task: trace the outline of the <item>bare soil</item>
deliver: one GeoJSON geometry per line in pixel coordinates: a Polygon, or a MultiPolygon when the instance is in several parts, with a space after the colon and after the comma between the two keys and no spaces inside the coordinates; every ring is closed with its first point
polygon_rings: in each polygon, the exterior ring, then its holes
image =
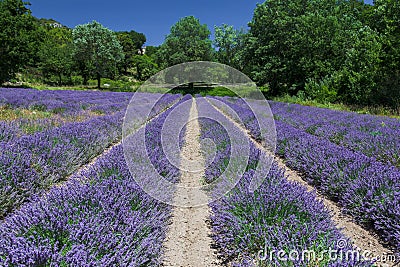
{"type": "Polygon", "coordinates": [[[181,170],[180,185],[186,188],[186,190],[177,190],[174,197],[174,203],[180,203],[180,205],[175,206],[173,210],[172,219],[164,246],[165,256],[163,266],[181,266],[189,267],[220,266],[217,257],[216,252],[211,248],[212,244],[211,231],[209,225],[209,219],[211,211],[207,204],[195,207],[188,207],[182,204],[184,199],[189,203],[198,203],[192,199],[205,197],[199,195],[197,190],[189,191],[188,188],[200,187],[204,173],[204,160],[201,152],[199,139],[200,133],[200,127],[197,118],[197,111],[195,99],[193,100],[188,122],[184,139],[185,141],[181,151],[181,157],[193,162],[193,166],[195,170],[202,169],[199,171],[189,171],[189,166],[182,166],[181,170]],[[203,168],[199,168],[201,164],[203,168]]]}

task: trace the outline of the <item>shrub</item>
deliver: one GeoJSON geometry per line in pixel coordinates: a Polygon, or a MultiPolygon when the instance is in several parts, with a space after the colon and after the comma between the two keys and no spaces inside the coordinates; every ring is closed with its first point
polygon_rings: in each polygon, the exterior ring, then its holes
{"type": "Polygon", "coordinates": [[[334,84],[333,79],[335,79],[331,76],[332,77],[326,77],[319,81],[317,81],[314,79],[309,79],[305,86],[305,95],[321,103],[334,102],[336,102],[338,98],[337,93],[337,91],[333,85],[334,84]]]}

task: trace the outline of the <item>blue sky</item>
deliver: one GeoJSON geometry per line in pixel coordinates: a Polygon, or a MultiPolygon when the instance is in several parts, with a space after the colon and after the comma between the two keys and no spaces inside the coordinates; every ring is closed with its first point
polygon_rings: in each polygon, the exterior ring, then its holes
{"type": "MultiPolygon", "coordinates": [[[[147,38],[146,45],[160,45],[164,40],[165,36],[169,33],[170,27],[174,24],[182,17],[192,15],[200,19],[200,23],[208,25],[209,29],[213,32],[214,25],[220,25],[224,23],[235,26],[235,28],[247,28],[247,24],[252,18],[254,9],[257,3],[262,3],[264,0],[149,0],[140,1],[134,0],[114,0],[110,1],[88,0],[30,0],[31,4],[30,8],[34,16],[41,18],[52,18],[71,28],[75,27],[76,25],[85,23],[95,20],[107,27],[115,31],[133,30],[144,33],[147,38]]],[[[373,0],[369,0],[365,2],[371,3],[373,0]]]]}

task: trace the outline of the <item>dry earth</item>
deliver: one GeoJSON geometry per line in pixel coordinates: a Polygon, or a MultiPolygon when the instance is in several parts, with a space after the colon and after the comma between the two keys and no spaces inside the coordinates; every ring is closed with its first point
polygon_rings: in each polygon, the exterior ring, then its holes
{"type": "Polygon", "coordinates": [[[209,226],[210,209],[207,204],[195,207],[190,207],[190,205],[182,205],[182,203],[198,203],[193,198],[198,198],[202,199],[206,196],[200,194],[198,190],[191,190],[190,188],[200,187],[202,178],[204,173],[204,160],[201,152],[199,139],[200,133],[200,127],[197,118],[197,111],[195,99],[193,99],[192,105],[186,130],[185,141],[181,151],[181,158],[186,158],[187,161],[186,166],[181,166],[180,186],[182,186],[182,190],[177,190],[174,197],[174,203],[180,203],[173,208],[172,221],[164,244],[165,252],[165,259],[163,265],[168,266],[202,267],[207,266],[219,266],[216,253],[211,247],[212,241],[210,236],[211,232],[209,226]]]}

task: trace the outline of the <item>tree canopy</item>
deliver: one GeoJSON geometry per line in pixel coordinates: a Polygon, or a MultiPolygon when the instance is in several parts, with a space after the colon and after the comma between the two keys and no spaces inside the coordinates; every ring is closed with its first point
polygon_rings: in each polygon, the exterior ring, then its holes
{"type": "Polygon", "coordinates": [[[126,31],[121,32],[117,32],[117,37],[119,42],[122,46],[123,50],[125,56],[123,61],[122,62],[122,66],[125,73],[127,73],[128,68],[132,66],[133,64],[133,59],[138,53],[138,52],[142,50],[143,46],[146,41],[146,38],[144,34],[132,30],[128,32],[126,31]]]}
{"type": "Polygon", "coordinates": [[[200,20],[192,16],[188,16],[181,19],[174,25],[171,27],[170,34],[166,37],[164,42],[158,52],[164,67],[166,67],[190,61],[207,61],[212,60],[213,53],[212,42],[209,38],[211,33],[206,24],[200,24],[200,20]]]}
{"type": "Polygon", "coordinates": [[[216,52],[216,59],[221,63],[229,65],[239,70],[243,70],[244,67],[241,63],[241,59],[243,56],[243,52],[245,49],[245,38],[246,38],[244,30],[239,30],[235,29],[230,25],[224,24],[221,26],[214,26],[215,33],[214,46],[218,49],[216,52]]]}
{"type": "Polygon", "coordinates": [[[72,34],[71,30],[67,28],[52,28],[46,32],[46,36],[45,41],[41,44],[39,52],[39,59],[40,57],[39,67],[43,73],[45,77],[49,75],[54,75],[58,77],[58,84],[61,85],[62,83],[62,76],[64,75],[69,76],[73,69],[74,64],[72,54],[73,51],[72,34]]]}
{"type": "Polygon", "coordinates": [[[255,9],[254,16],[249,25],[250,29],[248,52],[246,56],[251,66],[249,75],[260,85],[268,84],[272,95],[287,94],[294,95],[304,90],[311,97],[324,101],[342,101],[356,103],[367,103],[376,88],[376,73],[381,53],[380,37],[374,30],[360,21],[362,9],[357,1],[338,1],[323,0],[319,1],[303,0],[296,0],[285,3],[279,0],[267,0],[255,9]]]}
{"type": "Polygon", "coordinates": [[[87,24],[79,25],[73,30],[74,56],[78,62],[83,78],[92,75],[96,76],[98,83],[98,88],[100,88],[100,77],[107,75],[113,76],[116,71],[117,63],[121,61],[124,57],[122,47],[118,41],[114,32],[106,28],[96,21],[87,24]]]}
{"type": "Polygon", "coordinates": [[[34,56],[37,49],[37,37],[36,33],[38,26],[35,22],[34,18],[31,14],[25,3],[20,0],[0,0],[0,63],[0,84],[14,77],[15,73],[20,70],[20,68],[29,63],[34,56]]]}
{"type": "Polygon", "coordinates": [[[369,17],[369,23],[371,27],[375,28],[377,32],[381,35],[381,43],[383,48],[382,59],[380,66],[380,78],[377,87],[378,92],[375,99],[377,103],[388,103],[393,106],[400,106],[400,22],[400,2],[396,0],[376,0],[374,3],[374,12],[369,17]]]}

